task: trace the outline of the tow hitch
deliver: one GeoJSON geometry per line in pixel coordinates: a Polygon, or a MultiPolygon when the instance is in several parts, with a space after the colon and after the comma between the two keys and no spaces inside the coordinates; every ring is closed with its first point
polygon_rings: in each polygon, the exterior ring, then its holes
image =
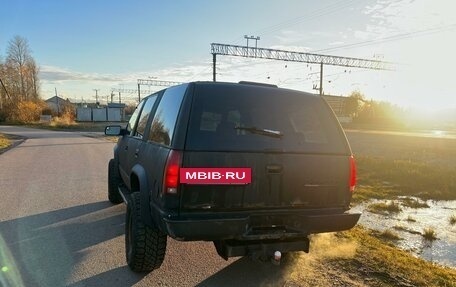
{"type": "Polygon", "coordinates": [[[282,255],[280,251],[275,251],[273,257],[271,259],[272,264],[276,265],[280,265],[280,263],[282,255]]]}
{"type": "Polygon", "coordinates": [[[282,257],[282,253],[297,251],[303,251],[307,253],[309,252],[309,239],[306,237],[290,240],[269,240],[265,241],[249,240],[228,240],[214,241],[214,244],[219,255],[227,261],[229,257],[248,256],[254,260],[267,261],[271,260],[272,264],[279,265],[282,257]]]}

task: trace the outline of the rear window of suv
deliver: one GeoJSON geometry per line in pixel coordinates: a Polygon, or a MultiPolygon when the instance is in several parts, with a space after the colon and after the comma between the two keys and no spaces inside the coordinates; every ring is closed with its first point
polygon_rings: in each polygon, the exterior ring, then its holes
{"type": "Polygon", "coordinates": [[[295,91],[244,85],[197,85],[195,89],[186,144],[186,150],[205,151],[254,151],[322,153],[337,153],[344,154],[348,152],[346,141],[334,116],[328,107],[319,97],[295,91]]]}

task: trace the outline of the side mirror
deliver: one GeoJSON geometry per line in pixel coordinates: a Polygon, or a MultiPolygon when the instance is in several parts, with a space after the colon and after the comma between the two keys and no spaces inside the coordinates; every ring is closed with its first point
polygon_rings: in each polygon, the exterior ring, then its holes
{"type": "Polygon", "coordinates": [[[107,126],[105,129],[105,135],[110,136],[120,136],[125,134],[125,130],[122,129],[121,126],[107,126]]]}

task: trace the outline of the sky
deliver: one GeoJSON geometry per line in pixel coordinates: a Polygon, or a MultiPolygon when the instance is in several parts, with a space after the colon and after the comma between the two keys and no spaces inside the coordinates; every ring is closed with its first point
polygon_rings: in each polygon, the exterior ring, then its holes
{"type": "MultiPolygon", "coordinates": [[[[113,89],[137,89],[137,79],[152,79],[184,82],[212,79],[212,57],[210,50],[210,43],[247,45],[243,35],[259,36],[258,47],[390,61],[394,63],[394,71],[382,71],[324,65],[323,89],[325,94],[347,96],[354,91],[360,91],[368,100],[387,101],[401,107],[431,113],[456,107],[456,83],[453,70],[456,66],[456,17],[456,0],[431,0],[357,0],[313,1],[291,0],[276,1],[268,0],[248,0],[212,1],[208,0],[174,1],[67,0],[63,1],[39,0],[0,0],[3,12],[0,18],[0,58],[5,59],[8,43],[16,34],[27,39],[34,58],[40,67],[41,95],[43,99],[54,96],[56,88],[59,96],[75,101],[94,102],[97,88],[101,103],[106,102],[113,89]]],[[[319,85],[319,65],[225,56],[217,56],[217,81],[235,82],[243,80],[270,83],[283,87],[317,93],[314,87],[319,85]]],[[[137,95],[124,93],[122,97],[125,102],[137,100],[137,95]]],[[[146,87],[141,89],[156,91],[163,87],[146,87]]]]}

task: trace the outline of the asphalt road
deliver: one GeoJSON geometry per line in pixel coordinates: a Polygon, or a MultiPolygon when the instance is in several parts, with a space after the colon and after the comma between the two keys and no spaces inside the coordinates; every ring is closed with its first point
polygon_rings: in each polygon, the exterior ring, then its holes
{"type": "Polygon", "coordinates": [[[86,137],[79,133],[69,132],[58,132],[17,127],[0,126],[0,132],[28,137],[22,144],[0,155],[0,286],[182,286],[298,286],[287,275],[295,263],[284,263],[280,266],[252,261],[247,258],[236,258],[225,261],[217,255],[211,242],[179,242],[169,238],[165,260],[161,268],[147,275],[132,273],[126,264],[124,252],[124,222],[125,206],[121,204],[114,206],[107,201],[107,164],[112,155],[113,144],[102,139],[86,137]]]}
{"type": "MultiPolygon", "coordinates": [[[[211,242],[179,242],[169,238],[165,260],[161,268],[149,274],[137,274],[130,271],[125,261],[124,248],[125,206],[121,204],[114,206],[107,201],[107,164],[112,155],[113,143],[100,138],[92,138],[76,132],[58,132],[17,127],[0,126],[0,132],[20,135],[27,138],[24,142],[0,155],[0,287],[43,286],[232,286],[367,286],[363,274],[348,274],[338,266],[318,264],[318,258],[329,252],[329,256],[334,256],[334,247],[340,244],[336,241],[325,241],[325,237],[313,237],[310,254],[297,253],[285,258],[280,266],[252,261],[247,258],[234,258],[226,261],[219,257],[211,242]]],[[[453,139],[410,137],[353,131],[347,133],[355,154],[378,156],[386,154],[384,147],[395,147],[392,157],[398,158],[414,156],[407,151],[409,144],[420,144],[424,147],[452,147],[448,151],[450,159],[456,152],[453,139]]],[[[347,256],[346,250],[342,248],[341,256],[347,256]]],[[[430,152],[429,161],[433,158],[430,152]]]]}

